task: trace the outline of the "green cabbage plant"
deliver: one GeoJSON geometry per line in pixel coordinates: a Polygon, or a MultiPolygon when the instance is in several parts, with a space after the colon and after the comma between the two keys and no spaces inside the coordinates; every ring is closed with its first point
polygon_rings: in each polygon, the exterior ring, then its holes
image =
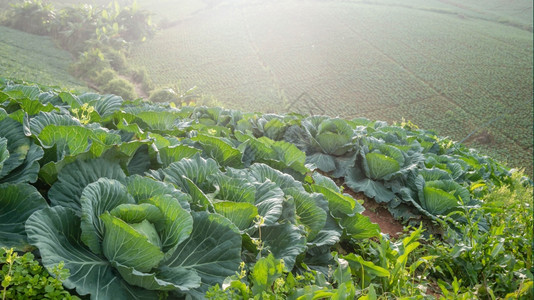
{"type": "Polygon", "coordinates": [[[92,299],[157,299],[158,291],[169,291],[174,293],[203,294],[209,286],[223,282],[224,278],[234,273],[239,268],[241,248],[241,237],[237,228],[222,216],[205,212],[190,212],[188,203],[191,197],[175,189],[172,185],[136,175],[125,178],[118,166],[103,160],[94,160],[65,166],[49,194],[53,206],[34,212],[26,223],[26,232],[30,243],[39,249],[44,266],[51,268],[63,261],[72,274],[64,282],[65,287],[74,288],[81,295],[91,294],[92,299]]]}

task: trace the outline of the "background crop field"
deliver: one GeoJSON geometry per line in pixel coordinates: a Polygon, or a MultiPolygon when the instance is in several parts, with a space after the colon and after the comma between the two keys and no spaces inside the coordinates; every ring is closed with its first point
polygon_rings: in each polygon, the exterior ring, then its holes
{"type": "MultiPolygon", "coordinates": [[[[440,134],[461,140],[473,133],[465,142],[515,166],[527,167],[532,174],[532,126],[533,122],[532,99],[532,1],[435,1],[421,0],[403,1],[387,0],[382,1],[226,1],[203,9],[173,26],[161,31],[155,39],[132,50],[131,57],[134,64],[145,67],[158,87],[180,84],[184,88],[199,86],[204,93],[212,95],[226,107],[242,109],[247,111],[278,112],[294,111],[304,113],[338,115],[346,118],[361,117],[399,122],[403,117],[424,128],[434,129],[440,134]]],[[[167,5],[167,18],[174,8],[167,5]]]]}
{"type": "Polygon", "coordinates": [[[57,85],[66,88],[77,89],[81,91],[89,90],[84,83],[71,76],[68,72],[68,67],[72,61],[71,54],[56,47],[50,38],[34,35],[0,26],[0,76],[3,77],[19,79],[31,82],[36,82],[47,85],[57,85]]]}
{"type": "MultiPolygon", "coordinates": [[[[533,68],[532,1],[528,0],[293,0],[182,0],[137,0],[139,6],[153,12],[155,22],[162,26],[155,39],[131,49],[130,60],[133,65],[145,68],[157,87],[179,86],[184,89],[196,86],[206,95],[215,97],[223,107],[252,111],[280,113],[292,111],[309,114],[325,114],[347,118],[364,117],[392,122],[405,118],[422,127],[464,142],[512,166],[523,167],[532,175],[533,145],[532,73],[533,68]]],[[[104,0],[53,0],[56,5],[91,3],[96,5],[110,3],[104,0]]],[[[128,0],[119,0],[121,4],[132,3],[128,0]]]]}

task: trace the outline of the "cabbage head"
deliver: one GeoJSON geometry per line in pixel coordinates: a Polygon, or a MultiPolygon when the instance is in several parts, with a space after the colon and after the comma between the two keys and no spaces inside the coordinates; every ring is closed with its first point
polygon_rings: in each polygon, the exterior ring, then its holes
{"type": "Polygon", "coordinates": [[[189,200],[189,196],[164,183],[140,176],[125,178],[124,183],[114,179],[102,178],[85,186],[79,199],[80,211],[59,205],[35,212],[25,224],[29,242],[39,248],[45,266],[50,267],[64,261],[66,268],[70,269],[71,276],[63,283],[69,288],[75,288],[80,295],[91,294],[92,299],[156,299],[158,291],[171,291],[177,293],[202,293],[207,286],[222,282],[226,276],[232,275],[240,264],[241,239],[238,229],[223,217],[204,212],[192,213],[179,203],[189,200]]]}

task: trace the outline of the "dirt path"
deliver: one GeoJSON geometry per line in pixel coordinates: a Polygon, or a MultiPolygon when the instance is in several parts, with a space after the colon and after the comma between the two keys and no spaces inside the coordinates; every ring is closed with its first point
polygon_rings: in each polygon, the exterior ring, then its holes
{"type": "Polygon", "coordinates": [[[395,238],[399,237],[403,231],[403,227],[402,223],[394,219],[392,215],[389,212],[384,206],[379,204],[372,199],[367,197],[362,193],[355,193],[349,188],[345,186],[344,192],[350,195],[357,200],[364,200],[363,206],[367,209],[361,214],[368,217],[374,223],[378,224],[380,228],[382,233],[389,234],[390,237],[395,238]]]}

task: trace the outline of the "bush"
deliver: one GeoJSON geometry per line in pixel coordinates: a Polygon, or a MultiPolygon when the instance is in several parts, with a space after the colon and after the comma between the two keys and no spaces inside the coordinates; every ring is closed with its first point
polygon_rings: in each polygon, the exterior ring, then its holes
{"type": "Polygon", "coordinates": [[[94,80],[94,83],[99,86],[104,86],[111,81],[116,78],[118,78],[118,76],[114,70],[108,68],[98,72],[94,80]]]}
{"type": "Polygon", "coordinates": [[[177,102],[179,103],[181,101],[180,96],[173,89],[169,88],[163,88],[165,89],[160,89],[156,90],[150,95],[149,100],[155,102],[177,102]]]}
{"type": "Polygon", "coordinates": [[[54,276],[53,278],[34,258],[33,254],[29,253],[20,256],[12,249],[0,248],[0,275],[2,288],[0,291],[0,299],[81,299],[76,296],[72,296],[69,292],[64,289],[61,281],[69,277],[69,270],[63,268],[63,263],[56,265],[53,270],[49,270],[54,276]]]}
{"type": "Polygon", "coordinates": [[[125,73],[128,69],[128,65],[126,57],[124,53],[120,51],[111,48],[106,50],[104,55],[105,57],[109,62],[109,63],[114,70],[120,73],[125,73]]]}
{"type": "Polygon", "coordinates": [[[145,93],[150,94],[150,92],[153,88],[153,84],[151,80],[149,78],[147,72],[145,68],[140,68],[132,71],[131,76],[132,80],[137,83],[140,83],[142,89],[145,93]]]}
{"type": "Polygon", "coordinates": [[[121,97],[126,100],[132,100],[137,98],[134,87],[131,83],[124,79],[118,77],[113,79],[101,88],[103,92],[117,95],[121,97]]]}
{"type": "Polygon", "coordinates": [[[3,25],[26,32],[39,35],[49,35],[53,30],[53,21],[55,17],[54,7],[50,4],[44,3],[39,0],[33,0],[31,1],[25,1],[12,5],[12,6],[5,15],[1,23],[3,25]]]}
{"type": "Polygon", "coordinates": [[[97,77],[99,72],[111,68],[111,66],[100,49],[94,48],[81,54],[77,62],[71,65],[71,71],[74,75],[79,77],[85,80],[95,81],[97,77]]]}

